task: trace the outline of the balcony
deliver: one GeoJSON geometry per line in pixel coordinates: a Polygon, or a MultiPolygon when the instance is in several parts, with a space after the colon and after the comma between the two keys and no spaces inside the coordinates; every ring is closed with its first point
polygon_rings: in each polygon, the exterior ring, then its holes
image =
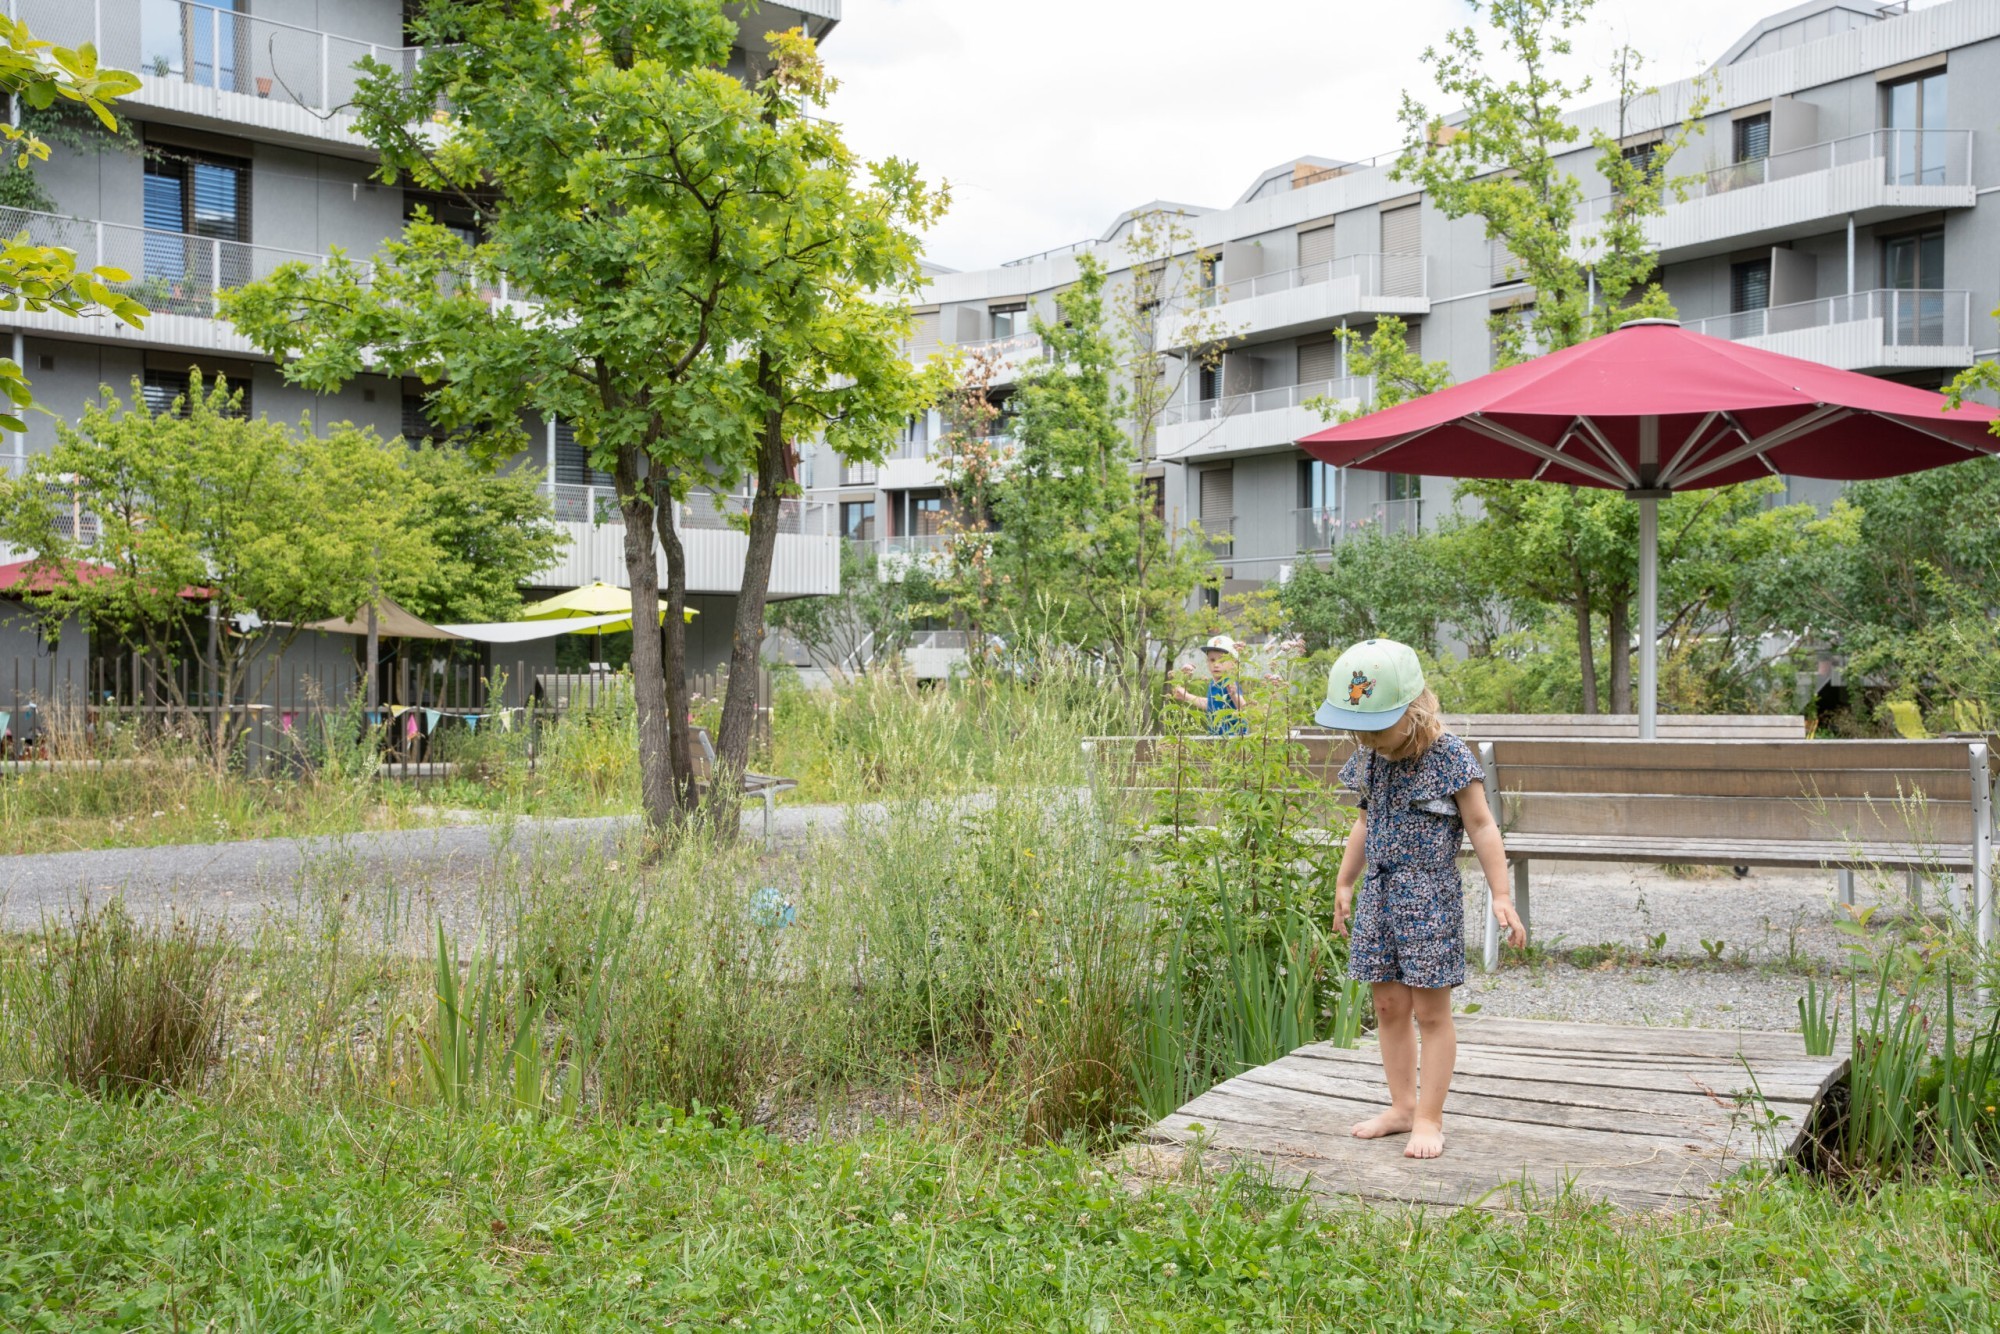
{"type": "Polygon", "coordinates": [[[1289,450],[1298,439],[1327,425],[1327,418],[1306,404],[1316,399],[1331,401],[1336,407],[1355,407],[1367,395],[1367,382],[1352,376],[1262,390],[1223,398],[1170,405],[1162,415],[1157,434],[1157,457],[1183,460],[1289,450]]]}
{"type": "Polygon", "coordinates": [[[267,276],[283,263],[321,263],[324,255],[116,223],[71,218],[0,207],[0,234],[15,236],[25,232],[34,244],[71,249],[79,268],[114,267],[134,276],[116,287],[153,311],[138,330],[105,314],[74,318],[54,312],[11,312],[8,320],[21,328],[60,336],[127,341],[186,350],[252,354],[253,346],[217,315],[215,293],[267,276]]]}
{"type": "MultiPolygon", "coordinates": [[[[540,586],[579,586],[595,581],[621,586],[626,585],[625,530],[613,488],[563,484],[540,487],[570,539],[569,547],[550,568],[537,574],[530,582],[540,586]]],[[[732,594],[740,589],[749,537],[740,527],[751,503],[749,496],[718,497],[700,491],[679,507],[675,524],[686,554],[689,593],[732,594]]],[[[833,594],[839,591],[840,541],[837,506],[793,499],[780,501],[779,535],[774,554],[769,593],[774,598],[833,594]]]]}
{"type": "Polygon", "coordinates": [[[1344,318],[1385,314],[1408,316],[1428,313],[1427,263],[1421,254],[1353,255],[1292,269],[1247,277],[1202,294],[1182,310],[1161,313],[1160,346],[1185,346],[1193,323],[1209,329],[1219,323],[1229,336],[1277,336],[1327,328],[1344,318]]]}
{"type": "Polygon", "coordinates": [[[1686,322],[1686,327],[1707,335],[1733,340],[1849,370],[1891,370],[1921,368],[1961,368],[1974,361],[1971,331],[1971,295],[1968,291],[1880,289],[1686,322]]]}
{"type": "Polygon", "coordinates": [[[1295,510],[1296,550],[1300,552],[1327,552],[1341,542],[1369,534],[1406,535],[1420,531],[1423,518],[1421,498],[1413,497],[1404,499],[1341,504],[1333,507],[1314,507],[1295,510]]]}
{"type": "MultiPolygon", "coordinates": [[[[1697,178],[1686,200],[1668,202],[1664,215],[1650,220],[1646,231],[1664,264],[1824,232],[1853,216],[1860,226],[1942,209],[1974,207],[1971,130],[1910,131],[1882,129],[1716,168],[1697,178]]],[[[1616,195],[1589,200],[1580,211],[1579,229],[1594,229],[1617,204],[1616,195]]]]}
{"type": "Polygon", "coordinates": [[[94,43],[104,64],[139,72],[143,85],[123,101],[183,120],[216,120],[266,130],[268,137],[322,150],[335,146],[352,156],[367,156],[367,146],[355,136],[349,107],[360,79],[357,64],[366,56],[408,73],[422,57],[422,50],[343,36],[190,0],[98,0],[86,7],[51,0],[18,0],[16,12],[40,39],[67,46],[94,43]]]}
{"type": "Polygon", "coordinates": [[[964,376],[971,378],[976,366],[983,363],[989,386],[1015,383],[1028,368],[1042,360],[1046,349],[1040,336],[1029,332],[982,340],[957,343],[905,343],[903,349],[906,359],[921,362],[936,354],[951,352],[961,356],[964,376]]]}

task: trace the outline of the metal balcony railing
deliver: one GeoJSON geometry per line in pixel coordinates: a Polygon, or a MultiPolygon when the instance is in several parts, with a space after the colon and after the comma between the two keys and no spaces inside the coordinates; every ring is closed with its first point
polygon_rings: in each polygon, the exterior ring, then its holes
{"type": "Polygon", "coordinates": [[[1192,302],[1200,307],[1224,304],[1341,279],[1358,278],[1362,296],[1426,297],[1427,293],[1427,265],[1422,254],[1365,254],[1333,259],[1282,271],[1233,280],[1196,294],[1192,302]]]}
{"type": "MultiPolygon", "coordinates": [[[[546,482],[538,488],[551,502],[553,517],[562,521],[601,524],[623,523],[614,487],[546,482]]],[[[677,527],[683,531],[734,529],[741,523],[735,516],[748,514],[753,498],[745,494],[718,498],[707,492],[697,492],[678,508],[677,527]]],[[[836,504],[787,498],[780,501],[779,535],[828,536],[838,532],[836,504]]]]}
{"type": "Polygon", "coordinates": [[[1343,377],[1267,389],[1215,399],[1169,404],[1161,411],[1160,426],[1172,426],[1195,422],[1218,421],[1245,414],[1301,407],[1311,399],[1323,397],[1337,400],[1365,396],[1367,381],[1360,377],[1343,377]]]}
{"type": "Polygon", "coordinates": [[[881,538],[879,549],[882,554],[889,555],[903,554],[916,555],[945,551],[952,540],[951,535],[939,533],[895,535],[881,538]]]}
{"type": "Polygon", "coordinates": [[[1343,504],[1330,507],[1311,507],[1294,510],[1298,550],[1304,552],[1329,551],[1341,541],[1366,534],[1403,535],[1418,532],[1422,527],[1423,510],[1421,497],[1343,504]]]}
{"type": "Polygon", "coordinates": [[[1687,322],[1687,327],[1703,334],[1734,340],[1749,339],[1868,320],[1881,320],[1884,346],[1900,347],[1970,347],[1971,293],[1961,290],[1878,289],[1783,305],[1687,322]]]}
{"type": "MultiPolygon", "coordinates": [[[[1881,183],[1886,186],[1963,186],[1972,184],[1972,130],[1913,130],[1879,129],[1710,169],[1690,182],[1687,201],[1727,193],[1877,159],[1883,162],[1881,183]]],[[[1606,195],[1591,199],[1581,211],[1583,223],[1596,223],[1615,207],[1618,195],[1606,195]]],[[[1668,206],[1684,201],[1669,197],[1668,206]]]]}
{"type": "Polygon", "coordinates": [[[17,13],[41,39],[68,46],[94,42],[107,65],[126,61],[136,31],[137,69],[141,76],[297,104],[327,114],[351,102],[361,77],[356,65],[366,56],[409,74],[421,59],[424,49],[380,45],[191,0],[102,0],[84,7],[52,0],[15,0],[17,13]]]}
{"type": "Polygon", "coordinates": [[[219,238],[0,207],[0,233],[10,237],[25,233],[33,244],[66,248],[75,252],[80,270],[109,265],[131,274],[130,280],[114,286],[154,312],[216,318],[215,292],[268,276],[283,263],[298,262],[319,265],[326,256],[219,238]]]}

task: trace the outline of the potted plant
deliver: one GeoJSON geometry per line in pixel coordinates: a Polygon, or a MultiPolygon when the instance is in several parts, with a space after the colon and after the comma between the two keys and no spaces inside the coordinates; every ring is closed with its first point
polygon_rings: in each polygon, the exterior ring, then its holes
{"type": "Polygon", "coordinates": [[[258,96],[262,98],[268,98],[273,84],[271,76],[256,76],[255,80],[258,96]]]}

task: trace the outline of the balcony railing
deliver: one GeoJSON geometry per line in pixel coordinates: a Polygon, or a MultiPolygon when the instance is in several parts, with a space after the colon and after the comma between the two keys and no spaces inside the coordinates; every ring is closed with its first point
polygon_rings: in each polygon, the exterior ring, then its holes
{"type": "MultiPolygon", "coordinates": [[[[1879,129],[1711,169],[1694,178],[1689,187],[1688,200],[1718,195],[1877,159],[1883,161],[1883,186],[1964,186],[1972,184],[1972,132],[1968,130],[1917,130],[1879,129]]],[[[1607,195],[1591,199],[1582,211],[1584,222],[1594,223],[1612,210],[1619,196],[1607,195]]],[[[1668,206],[1680,201],[1670,197],[1668,206]]]]}
{"type": "Polygon", "coordinates": [[[1198,307],[1224,304],[1343,279],[1358,278],[1363,296],[1393,296],[1423,298],[1427,293],[1425,257],[1419,254],[1366,254],[1343,257],[1272,273],[1257,275],[1200,292],[1192,300],[1198,307]]]}
{"type": "Polygon", "coordinates": [[[940,552],[946,550],[952,541],[952,535],[941,533],[895,535],[881,538],[879,549],[885,555],[907,554],[916,555],[940,552]]]}
{"type": "Polygon", "coordinates": [[[1411,498],[1299,509],[1294,511],[1297,534],[1297,550],[1305,552],[1328,551],[1342,541],[1367,534],[1398,535],[1415,533],[1422,528],[1422,498],[1411,498]]]}
{"type": "Polygon", "coordinates": [[[366,56],[409,74],[422,57],[422,49],[380,45],[191,0],[103,0],[95,5],[80,6],[49,0],[17,0],[18,12],[39,38],[70,46],[94,42],[106,63],[120,63],[133,46],[132,34],[117,29],[136,26],[137,72],[151,78],[296,104],[325,115],[352,102],[361,75],[356,65],[366,56]]]}
{"type": "Polygon", "coordinates": [[[1733,340],[1752,339],[1867,320],[1881,320],[1884,346],[1902,347],[1970,347],[1971,293],[1961,290],[1878,289],[1690,321],[1687,327],[1703,334],[1733,340]]]}
{"type": "MultiPolygon", "coordinates": [[[[45,492],[59,502],[53,516],[56,534],[65,541],[87,543],[96,541],[99,535],[98,517],[79,503],[67,483],[44,481],[45,492]]],[[[18,478],[26,476],[33,454],[17,450],[0,451],[0,478],[18,478]]],[[[9,560],[23,558],[27,552],[3,558],[9,560]]],[[[0,552],[8,549],[0,544],[0,552]]]]}
{"type": "Polygon", "coordinates": [[[1359,377],[1343,377],[1267,389],[1221,398],[1169,404],[1161,411],[1160,426],[1173,426],[1193,422],[1220,421],[1243,414],[1301,407],[1310,400],[1321,397],[1337,400],[1365,396],[1366,380],[1359,377]]]}
{"type": "Polygon", "coordinates": [[[79,219],[0,207],[0,233],[10,237],[26,232],[32,243],[74,250],[80,270],[109,265],[133,275],[128,281],[113,285],[155,313],[216,318],[215,292],[269,276],[281,264],[300,261],[315,265],[324,261],[325,255],[117,223],[79,219]]]}
{"type": "MultiPolygon", "coordinates": [[[[599,524],[623,524],[614,486],[545,483],[538,489],[550,499],[554,518],[562,521],[599,524]]],[[[683,530],[717,530],[737,528],[744,521],[736,517],[748,514],[753,498],[743,494],[718,498],[709,492],[697,492],[678,507],[678,527],[683,530]]],[[[778,532],[782,535],[826,536],[838,533],[837,505],[813,501],[781,499],[778,532]]]]}

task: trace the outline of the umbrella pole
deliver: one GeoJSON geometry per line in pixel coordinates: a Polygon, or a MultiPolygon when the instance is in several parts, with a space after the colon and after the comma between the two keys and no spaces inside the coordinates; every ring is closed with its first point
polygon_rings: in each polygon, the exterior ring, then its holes
{"type": "Polygon", "coordinates": [[[1657,733],[1658,529],[1658,499],[1650,495],[1639,498],[1639,545],[1638,598],[1640,605],[1640,633],[1639,694],[1637,704],[1639,735],[1641,739],[1654,739],[1657,733]]]}

